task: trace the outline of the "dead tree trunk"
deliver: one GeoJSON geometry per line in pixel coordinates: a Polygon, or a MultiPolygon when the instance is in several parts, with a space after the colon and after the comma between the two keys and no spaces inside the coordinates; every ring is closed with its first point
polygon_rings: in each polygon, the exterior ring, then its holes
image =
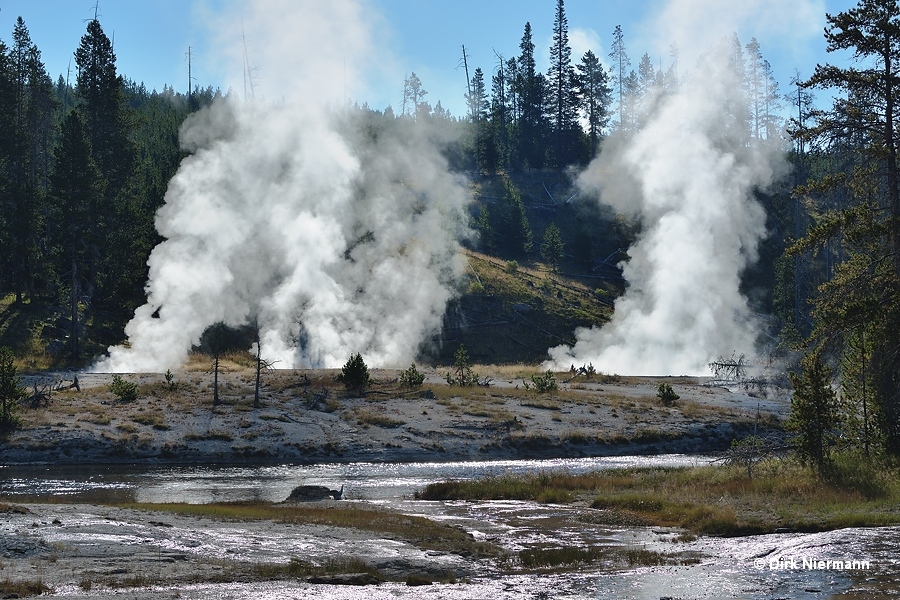
{"type": "Polygon", "coordinates": [[[214,390],[213,406],[217,406],[220,404],[219,387],[219,365],[220,353],[216,351],[213,357],[214,390]]]}
{"type": "Polygon", "coordinates": [[[71,300],[71,328],[70,337],[72,360],[78,362],[80,355],[78,324],[78,303],[79,291],[78,280],[77,263],[73,254],[72,261],[71,300]]]}

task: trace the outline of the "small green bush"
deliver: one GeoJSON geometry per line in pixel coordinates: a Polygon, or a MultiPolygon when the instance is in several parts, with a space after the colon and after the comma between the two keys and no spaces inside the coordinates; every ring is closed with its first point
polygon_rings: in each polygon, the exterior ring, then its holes
{"type": "Polygon", "coordinates": [[[418,371],[414,363],[412,363],[409,368],[400,374],[399,381],[402,387],[413,389],[421,387],[424,382],[425,377],[424,373],[418,371]]]}
{"type": "Polygon", "coordinates": [[[478,280],[474,280],[469,283],[468,289],[468,293],[475,295],[481,295],[485,293],[485,290],[482,284],[478,280]]]}
{"type": "Polygon", "coordinates": [[[664,406],[674,406],[675,402],[681,397],[677,393],[676,394],[669,383],[660,383],[658,387],[657,397],[658,397],[664,406]]]}
{"type": "Polygon", "coordinates": [[[166,383],[166,387],[171,391],[175,391],[179,384],[175,381],[175,377],[169,368],[164,375],[166,383]]]}
{"type": "Polygon", "coordinates": [[[370,385],[371,381],[367,366],[364,361],[360,353],[351,356],[342,368],[342,372],[338,375],[337,380],[344,385],[347,390],[362,393],[370,385]]]}
{"type": "Polygon", "coordinates": [[[124,380],[120,375],[116,374],[109,386],[109,391],[113,393],[118,399],[119,401],[126,402],[131,402],[137,399],[138,395],[138,385],[124,380]]]}
{"type": "Polygon", "coordinates": [[[534,385],[536,391],[540,393],[546,393],[558,390],[558,385],[554,375],[551,370],[548,369],[544,375],[532,375],[531,380],[534,385]]]}
{"type": "Polygon", "coordinates": [[[508,273],[513,274],[517,273],[519,268],[519,263],[515,260],[511,260],[506,263],[505,269],[508,273]]]}
{"type": "Polygon", "coordinates": [[[473,387],[480,384],[477,374],[473,371],[469,362],[468,352],[464,346],[460,344],[454,355],[454,364],[453,371],[446,374],[445,379],[449,385],[455,385],[463,387],[473,387]]]}

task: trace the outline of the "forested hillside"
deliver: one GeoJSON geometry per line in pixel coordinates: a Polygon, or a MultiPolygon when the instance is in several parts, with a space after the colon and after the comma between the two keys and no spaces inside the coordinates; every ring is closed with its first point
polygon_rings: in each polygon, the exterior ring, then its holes
{"type": "MultiPolygon", "coordinates": [[[[333,109],[354,112],[375,132],[407,127],[441,130],[442,151],[452,169],[469,177],[471,228],[479,233],[467,243],[468,281],[444,318],[444,331],[422,350],[432,359],[446,361],[460,340],[473,347],[473,356],[489,362],[540,361],[548,344],[569,342],[574,327],[603,323],[624,286],[618,264],[641,231],[641,221],[616,214],[578,191],[572,176],[601,152],[606,141],[639,133],[660,98],[679,89],[684,72],[704,65],[681,65],[674,49],[665,66],[628,49],[626,32],[615,26],[607,70],[592,51],[573,58],[563,0],[556,1],[549,71],[537,72],[531,25],[525,22],[520,45],[491,65],[466,65],[467,115],[454,115],[427,99],[426,83],[412,72],[405,81],[399,105],[376,111],[364,104],[333,109]]],[[[761,246],[759,260],[742,274],[742,290],[768,325],[771,353],[782,357],[805,356],[807,383],[809,403],[836,402],[825,392],[821,365],[829,365],[842,382],[840,414],[845,433],[868,448],[883,442],[900,450],[900,187],[897,168],[897,98],[900,93],[900,19],[895,1],[863,0],[857,9],[829,17],[828,48],[854,51],[857,63],[818,67],[812,76],[781,90],[757,40],[730,39],[730,62],[743,80],[743,103],[721,108],[739,116],[749,144],[768,145],[782,152],[791,171],[776,185],[756,196],[766,210],[768,236],[761,246]],[[838,91],[832,107],[816,108],[811,93],[818,88],[838,91]]],[[[90,20],[74,54],[75,81],[53,80],[20,17],[8,43],[0,44],[0,310],[0,345],[9,345],[25,366],[80,365],[124,339],[123,326],[143,300],[149,253],[161,241],[153,224],[170,180],[187,154],[179,145],[178,130],[188,116],[226,98],[217,89],[196,87],[190,94],[135,85],[141,74],[118,74],[113,47],[99,20],[90,20]]],[[[810,433],[819,459],[826,452],[832,429],[810,433]]]]}
{"type": "MultiPolygon", "coordinates": [[[[218,90],[195,88],[189,96],[168,88],[150,91],[118,72],[111,43],[98,20],[91,20],[74,55],[77,75],[74,82],[52,81],[21,17],[8,45],[2,46],[0,73],[2,92],[3,209],[0,290],[9,296],[3,303],[30,311],[31,317],[10,311],[2,336],[21,355],[47,352],[49,362],[79,364],[123,339],[122,327],[144,298],[148,254],[160,240],[153,226],[154,213],[162,205],[167,185],[185,154],[179,147],[178,129],[186,117],[223,96],[218,90]]],[[[531,25],[526,23],[517,55],[498,61],[488,86],[482,68],[475,67],[468,88],[460,91],[468,99],[469,115],[455,116],[425,101],[427,90],[414,72],[407,78],[398,110],[371,111],[366,105],[349,107],[383,123],[409,120],[449,132],[444,150],[453,168],[470,176],[473,182],[472,224],[481,234],[473,249],[520,262],[543,261],[555,270],[583,276],[613,296],[620,287],[615,266],[635,234],[638,226],[597,207],[590,199],[576,197],[567,168],[587,163],[598,152],[604,135],[640,128],[640,115],[655,94],[677,84],[677,64],[673,62],[666,73],[653,69],[648,55],[643,55],[637,73],[630,65],[621,28],[617,28],[613,57],[620,69],[607,73],[593,53],[572,59],[563,2],[557,4],[551,69],[545,74],[536,71],[531,25]],[[559,233],[558,256],[543,258],[541,249],[546,229],[559,233]]],[[[763,70],[755,41],[744,49],[735,37],[734,60],[748,63],[748,126],[763,138],[777,129],[775,93],[763,70]]],[[[593,322],[584,320],[561,325],[568,329],[593,322]]],[[[528,357],[540,361],[542,351],[535,347],[528,357]]],[[[760,295],[768,308],[770,290],[760,295]]],[[[553,335],[565,340],[567,334],[556,330],[553,335]]]]}

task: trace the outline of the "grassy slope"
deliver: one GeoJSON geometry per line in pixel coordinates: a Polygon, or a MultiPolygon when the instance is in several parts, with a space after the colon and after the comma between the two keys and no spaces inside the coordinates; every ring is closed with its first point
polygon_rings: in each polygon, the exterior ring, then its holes
{"type": "MultiPolygon", "coordinates": [[[[425,354],[431,361],[447,364],[453,363],[453,353],[460,344],[465,344],[473,361],[485,364],[539,363],[547,359],[547,348],[573,342],[575,328],[602,325],[611,317],[613,300],[623,291],[623,281],[611,265],[595,273],[593,264],[611,255],[621,258],[615,250],[627,246],[633,233],[625,223],[599,208],[593,200],[576,198],[568,174],[547,170],[509,175],[522,198],[534,235],[534,247],[529,255],[491,255],[471,249],[463,251],[468,264],[466,292],[448,308],[443,330],[425,354]],[[553,222],[561,229],[565,257],[554,275],[540,260],[540,247],[545,230],[553,222]],[[512,260],[519,265],[514,271],[506,267],[512,260]]],[[[471,211],[475,218],[483,204],[490,208],[502,194],[503,178],[484,176],[473,180],[471,191],[476,200],[471,211]]]]}
{"type": "Polygon", "coordinates": [[[465,251],[470,282],[469,291],[450,306],[440,340],[441,344],[435,355],[436,362],[450,364],[453,360],[453,353],[460,344],[465,345],[473,362],[488,364],[538,363],[546,359],[546,349],[564,343],[574,343],[573,333],[577,327],[588,327],[605,323],[611,314],[612,293],[602,288],[592,288],[574,278],[551,273],[545,265],[535,263],[510,269],[507,261],[474,251],[465,251]]]}

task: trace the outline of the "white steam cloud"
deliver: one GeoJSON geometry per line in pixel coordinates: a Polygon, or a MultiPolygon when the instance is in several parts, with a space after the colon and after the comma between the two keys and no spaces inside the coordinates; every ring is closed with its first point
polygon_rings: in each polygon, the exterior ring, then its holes
{"type": "Polygon", "coordinates": [[[404,365],[414,358],[423,340],[439,328],[443,312],[462,273],[457,240],[467,235],[465,209],[468,199],[464,183],[450,173],[427,128],[393,121],[387,124],[371,114],[326,108],[323,99],[339,105],[344,58],[352,74],[368,53],[368,19],[355,2],[289,2],[273,0],[246,4],[245,32],[260,44],[252,60],[260,62],[268,74],[260,85],[277,103],[228,99],[188,118],[181,131],[182,144],[190,153],[171,182],[155,224],[165,240],[151,253],[147,300],[127,326],[128,345],[111,348],[96,370],[119,372],[162,371],[180,366],[206,329],[217,323],[259,326],[263,356],[281,368],[305,366],[333,367],[342,365],[351,353],[361,352],[370,365],[404,365]]]}
{"type": "Polygon", "coordinates": [[[579,178],[579,186],[621,212],[639,218],[643,231],[628,252],[630,259],[621,266],[629,287],[616,303],[613,318],[605,327],[577,330],[577,344],[550,349],[551,364],[560,369],[591,362],[600,370],[622,374],[662,375],[704,374],[711,359],[736,352],[753,352],[759,327],[739,289],[741,271],[757,258],[757,244],[765,233],[765,213],[752,194],[774,181],[778,153],[767,144],[750,141],[744,116],[741,82],[730,65],[727,45],[707,54],[674,94],[661,96],[640,131],[629,137],[610,137],[601,154],[579,178]]]}

